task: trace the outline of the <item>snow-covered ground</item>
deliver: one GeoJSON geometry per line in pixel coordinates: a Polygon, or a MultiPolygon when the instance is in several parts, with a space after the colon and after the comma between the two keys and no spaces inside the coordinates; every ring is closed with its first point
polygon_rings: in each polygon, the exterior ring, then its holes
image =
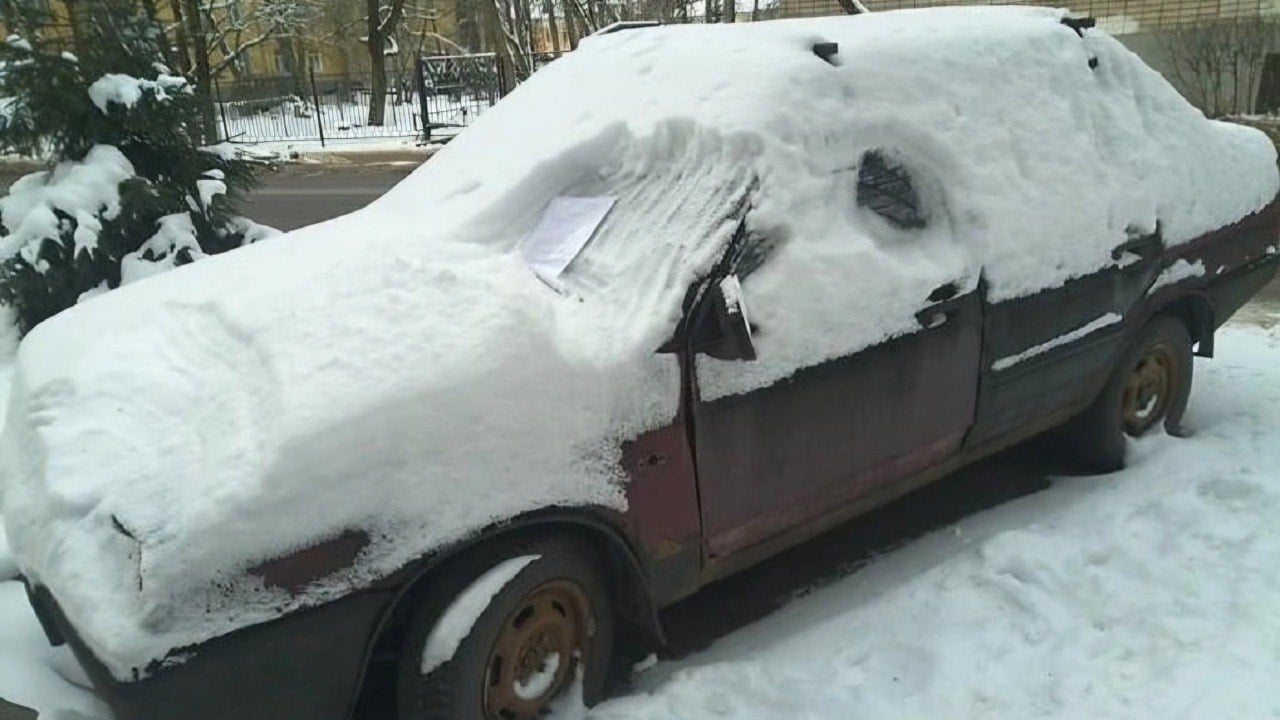
{"type": "MultiPolygon", "coordinates": [[[[1164,720],[1173,717],[1255,720],[1280,716],[1280,522],[1280,333],[1274,312],[1252,307],[1249,324],[1232,324],[1219,335],[1217,360],[1197,363],[1196,390],[1186,423],[1196,432],[1187,441],[1157,436],[1136,443],[1130,470],[1110,476],[1056,480],[1051,489],[978,514],[901,549],[678,662],[660,663],[637,678],[637,691],[586,713],[569,709],[557,717],[608,720],[678,720],[778,718],[1111,718],[1164,720]]],[[[106,718],[65,649],[48,649],[17,582],[0,583],[0,696],[48,711],[64,708],[106,718]]]]}
{"type": "Polygon", "coordinates": [[[387,162],[401,162],[419,164],[441,149],[441,143],[423,144],[419,137],[402,138],[371,138],[340,140],[326,140],[323,144],[318,140],[304,140],[270,141],[235,145],[279,161],[295,161],[303,163],[335,163],[334,157],[339,156],[355,162],[365,162],[380,155],[395,159],[387,162]]]}

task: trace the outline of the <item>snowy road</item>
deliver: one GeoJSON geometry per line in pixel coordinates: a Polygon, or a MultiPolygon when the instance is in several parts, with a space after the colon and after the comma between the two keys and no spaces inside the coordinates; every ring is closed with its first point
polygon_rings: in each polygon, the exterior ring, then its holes
{"type": "MultiPolygon", "coordinates": [[[[702,720],[708,718],[1082,718],[1255,720],[1280,717],[1280,538],[1280,330],[1275,312],[1253,307],[1219,336],[1217,360],[1197,363],[1197,387],[1187,422],[1196,434],[1187,441],[1158,436],[1137,443],[1130,470],[1106,477],[1046,479],[1047,463],[1026,450],[991,461],[685,602],[666,614],[680,659],[664,661],[637,677],[633,692],[585,714],[569,709],[558,717],[609,720],[702,720]],[[873,559],[930,528],[927,535],[873,559]],[[1018,495],[1017,499],[973,514],[975,510],[1018,495]]],[[[103,718],[106,713],[79,685],[84,680],[65,651],[46,648],[17,583],[0,583],[0,696],[45,709],[67,708],[103,718]]]]}

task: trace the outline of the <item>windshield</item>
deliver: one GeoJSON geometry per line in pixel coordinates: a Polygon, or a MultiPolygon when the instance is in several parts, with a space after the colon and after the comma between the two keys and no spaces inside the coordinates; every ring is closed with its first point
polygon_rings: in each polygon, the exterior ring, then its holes
{"type": "Polygon", "coordinates": [[[708,163],[694,153],[683,153],[672,161],[642,173],[633,168],[621,169],[569,188],[565,195],[614,197],[617,201],[592,238],[560,278],[563,288],[570,294],[589,299],[629,295],[668,305],[679,302],[692,282],[707,272],[720,257],[741,220],[752,185],[750,173],[741,167],[708,163]]]}

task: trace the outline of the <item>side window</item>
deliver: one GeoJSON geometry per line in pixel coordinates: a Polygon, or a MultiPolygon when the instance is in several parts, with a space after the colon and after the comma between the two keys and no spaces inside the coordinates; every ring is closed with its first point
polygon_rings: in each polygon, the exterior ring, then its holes
{"type": "Polygon", "coordinates": [[[924,228],[926,219],[922,212],[918,193],[907,170],[880,150],[870,150],[864,154],[859,166],[857,188],[857,202],[859,206],[874,212],[895,226],[906,229],[924,228]]]}

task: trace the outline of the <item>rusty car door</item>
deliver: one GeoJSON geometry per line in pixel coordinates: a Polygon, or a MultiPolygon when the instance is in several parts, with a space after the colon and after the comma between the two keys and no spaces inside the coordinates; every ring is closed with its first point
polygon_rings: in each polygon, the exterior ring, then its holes
{"type": "MultiPolygon", "coordinates": [[[[759,320],[759,359],[724,360],[693,352],[691,407],[704,548],[710,558],[725,556],[787,531],[939,463],[957,452],[974,419],[982,329],[982,307],[977,268],[965,267],[962,277],[922,280],[928,285],[904,287],[925,309],[916,314],[915,328],[891,339],[835,355],[833,359],[799,367],[782,379],[742,392],[708,391],[754,373],[753,364],[770,363],[768,338],[789,337],[783,343],[810,343],[823,331],[822,323],[798,321],[781,327],[759,320]]],[[[830,310],[839,323],[869,322],[868,315],[884,310],[871,298],[866,315],[840,306],[830,310]]],[[[883,169],[890,175],[898,171],[875,159],[863,162],[859,183],[883,169]]],[[[748,308],[786,298],[753,295],[749,277],[743,284],[748,308]]],[[[871,193],[858,203],[892,220],[894,207],[877,207],[877,196],[871,193]]],[[[889,177],[894,200],[915,196],[899,177],[889,177]]],[[[898,218],[904,228],[925,222],[906,213],[898,218]]],[[[775,284],[768,291],[782,295],[788,290],[775,284]]],[[[835,276],[844,278],[845,269],[835,267],[835,276]]],[[[860,271],[851,265],[848,278],[860,271]]]]}
{"type": "Polygon", "coordinates": [[[839,359],[803,369],[784,381],[741,395],[694,401],[695,448],[705,547],[712,557],[728,554],[803,523],[883,485],[928,468],[953,454],[962,442],[974,416],[981,327],[981,305],[976,292],[958,299],[944,324],[907,335],[839,359]]]}

